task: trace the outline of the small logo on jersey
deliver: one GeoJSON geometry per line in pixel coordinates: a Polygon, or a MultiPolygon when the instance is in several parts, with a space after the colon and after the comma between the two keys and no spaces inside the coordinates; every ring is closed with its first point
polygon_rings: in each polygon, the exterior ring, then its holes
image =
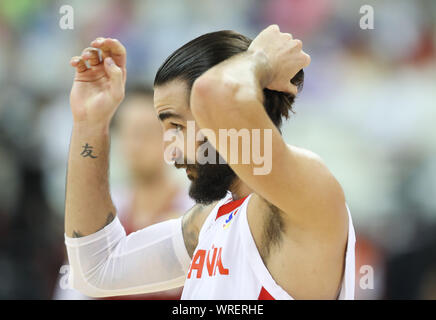
{"type": "Polygon", "coordinates": [[[212,277],[217,275],[217,273],[223,275],[229,275],[229,269],[224,267],[223,264],[221,254],[222,256],[222,247],[218,248],[212,246],[212,248],[208,250],[200,249],[196,251],[190,265],[187,278],[190,279],[194,270],[196,271],[196,277],[197,279],[201,278],[203,274],[204,268],[206,265],[206,271],[208,276],[212,277]]]}
{"type": "Polygon", "coordinates": [[[232,221],[234,217],[238,212],[240,208],[237,208],[231,212],[223,225],[223,228],[226,229],[228,228],[232,221]]]}

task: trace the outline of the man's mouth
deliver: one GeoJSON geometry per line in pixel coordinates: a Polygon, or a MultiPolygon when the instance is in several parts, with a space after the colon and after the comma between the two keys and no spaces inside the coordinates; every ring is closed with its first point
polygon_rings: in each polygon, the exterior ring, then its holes
{"type": "Polygon", "coordinates": [[[187,165],[185,164],[181,164],[175,163],[174,166],[178,169],[187,168],[187,165]]]}
{"type": "Polygon", "coordinates": [[[185,164],[176,164],[178,163],[174,164],[177,169],[185,169],[188,179],[192,181],[193,179],[194,181],[195,177],[193,173],[193,171],[190,167],[185,164]]]}

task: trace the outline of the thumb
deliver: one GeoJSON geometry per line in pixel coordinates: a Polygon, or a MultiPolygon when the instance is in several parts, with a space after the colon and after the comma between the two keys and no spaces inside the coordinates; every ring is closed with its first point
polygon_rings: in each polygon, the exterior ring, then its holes
{"type": "Polygon", "coordinates": [[[110,57],[106,57],[104,61],[104,67],[107,74],[111,81],[111,82],[116,81],[121,81],[122,79],[122,70],[115,64],[114,60],[110,57]]]}
{"type": "Polygon", "coordinates": [[[122,92],[124,87],[123,74],[121,68],[119,68],[111,57],[106,57],[104,61],[104,65],[105,71],[109,78],[113,89],[118,92],[118,91],[122,92]]]}

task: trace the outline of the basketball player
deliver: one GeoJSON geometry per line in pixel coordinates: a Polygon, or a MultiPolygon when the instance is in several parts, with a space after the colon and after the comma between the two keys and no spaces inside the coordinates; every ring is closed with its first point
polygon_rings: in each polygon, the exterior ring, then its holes
{"type": "MultiPolygon", "coordinates": [[[[193,40],[174,52],[158,70],[154,85],[154,107],[165,131],[173,130],[187,141],[187,125],[195,120],[196,130],[205,129],[203,141],[196,142],[197,151],[208,144],[218,151],[215,157],[224,159],[228,163],[195,163],[185,146],[192,141],[168,146],[176,167],[185,169],[191,182],[190,195],[197,203],[183,217],[156,224],[126,236],[117,216],[110,194],[108,180],[109,125],[112,117],[123,98],[126,75],[126,50],[118,40],[107,38],[98,38],[78,56],[70,61],[76,72],[70,99],[74,122],[71,140],[67,179],[65,237],[71,269],[70,282],[73,287],[90,296],[109,296],[157,291],[185,285],[181,299],[354,299],[354,230],[342,188],[319,157],[312,152],[286,144],[279,131],[283,116],[287,117],[303,80],[303,68],[309,65],[310,57],[302,51],[302,43],[273,25],[261,32],[253,41],[236,32],[224,31],[207,34],[193,40]],[[229,149],[212,139],[220,129],[254,129],[272,133],[270,144],[272,166],[268,174],[255,174],[256,163],[229,162],[229,149]],[[102,50],[102,62],[96,49],[102,50]]],[[[262,142],[260,150],[268,150],[262,142]]]]}

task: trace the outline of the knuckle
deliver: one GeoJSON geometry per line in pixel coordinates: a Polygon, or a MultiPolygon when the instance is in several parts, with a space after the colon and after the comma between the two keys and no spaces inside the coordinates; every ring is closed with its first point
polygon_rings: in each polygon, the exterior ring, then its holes
{"type": "Polygon", "coordinates": [[[289,33],[283,33],[283,37],[287,40],[292,40],[292,35],[289,33]]]}
{"type": "Polygon", "coordinates": [[[308,66],[310,64],[311,60],[311,58],[308,54],[304,54],[303,58],[303,62],[305,66],[308,66]]]}
{"type": "Polygon", "coordinates": [[[102,37],[98,37],[94,39],[91,43],[91,44],[93,43],[97,43],[101,45],[106,39],[107,38],[102,37]]]}
{"type": "Polygon", "coordinates": [[[89,52],[90,54],[91,52],[91,54],[95,52],[95,48],[89,47],[85,48],[82,52],[82,55],[89,52]]]}
{"type": "Polygon", "coordinates": [[[270,26],[270,29],[275,32],[278,32],[279,30],[279,28],[277,24],[274,24],[270,26]]]}

